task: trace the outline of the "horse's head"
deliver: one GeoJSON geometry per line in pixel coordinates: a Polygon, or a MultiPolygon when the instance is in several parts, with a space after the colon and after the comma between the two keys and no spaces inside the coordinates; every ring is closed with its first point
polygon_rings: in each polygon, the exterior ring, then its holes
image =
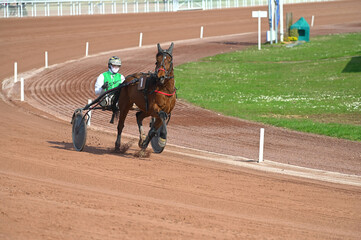
{"type": "Polygon", "coordinates": [[[166,51],[161,48],[159,43],[157,44],[158,48],[158,52],[156,56],[156,64],[155,71],[159,79],[161,84],[164,84],[165,80],[173,78],[173,64],[172,60],[173,60],[172,54],[174,45],[172,42],[170,46],[166,51]]]}

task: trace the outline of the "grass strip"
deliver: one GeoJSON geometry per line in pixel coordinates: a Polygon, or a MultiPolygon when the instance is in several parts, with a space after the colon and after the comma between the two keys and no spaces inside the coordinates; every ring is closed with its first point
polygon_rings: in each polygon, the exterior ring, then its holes
{"type": "Polygon", "coordinates": [[[244,51],[240,51],[204,58],[197,62],[187,63],[175,68],[176,84],[179,88],[178,96],[196,105],[228,115],[296,130],[352,140],[361,141],[361,33],[352,33],[321,36],[313,38],[308,42],[291,48],[284,44],[264,45],[260,51],[254,46],[244,51]]]}

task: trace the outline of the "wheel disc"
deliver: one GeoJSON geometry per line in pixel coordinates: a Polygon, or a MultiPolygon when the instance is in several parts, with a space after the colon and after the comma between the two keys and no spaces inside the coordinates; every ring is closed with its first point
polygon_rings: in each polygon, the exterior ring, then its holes
{"type": "Polygon", "coordinates": [[[82,151],[84,147],[86,142],[87,130],[86,122],[84,118],[83,117],[82,113],[79,112],[74,115],[72,123],[72,134],[73,144],[74,148],[78,151],[82,151]]]}
{"type": "Polygon", "coordinates": [[[166,135],[167,131],[165,126],[164,128],[163,124],[157,131],[156,135],[151,139],[151,144],[152,148],[155,153],[161,153],[164,149],[166,145],[166,135]],[[161,134],[162,130],[165,134],[165,136],[161,136],[161,134]]]}

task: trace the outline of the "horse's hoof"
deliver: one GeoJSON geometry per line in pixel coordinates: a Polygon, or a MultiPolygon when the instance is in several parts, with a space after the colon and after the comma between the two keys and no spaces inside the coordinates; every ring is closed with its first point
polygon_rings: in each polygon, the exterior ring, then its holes
{"type": "Polygon", "coordinates": [[[144,142],[146,139],[146,135],[142,135],[139,140],[138,144],[139,148],[142,148],[143,144],[144,146],[144,142]]]}
{"type": "Polygon", "coordinates": [[[116,144],[115,147],[116,148],[113,150],[118,151],[120,150],[120,145],[116,144]]]}

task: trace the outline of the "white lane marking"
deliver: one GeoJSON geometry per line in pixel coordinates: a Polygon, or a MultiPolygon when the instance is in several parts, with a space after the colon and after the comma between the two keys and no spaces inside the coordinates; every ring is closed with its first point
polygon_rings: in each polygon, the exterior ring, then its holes
{"type": "Polygon", "coordinates": [[[251,159],[246,158],[241,156],[235,156],[223,154],[202,150],[186,147],[179,146],[171,144],[167,144],[167,145],[189,151],[189,152],[184,151],[180,151],[165,149],[165,152],[205,160],[217,162],[251,169],[260,171],[269,172],[304,178],[321,181],[340,184],[350,185],[354,186],[361,187],[361,176],[328,171],[315,169],[280,163],[268,160],[265,160],[261,163],[257,163],[257,160],[251,159]]]}

